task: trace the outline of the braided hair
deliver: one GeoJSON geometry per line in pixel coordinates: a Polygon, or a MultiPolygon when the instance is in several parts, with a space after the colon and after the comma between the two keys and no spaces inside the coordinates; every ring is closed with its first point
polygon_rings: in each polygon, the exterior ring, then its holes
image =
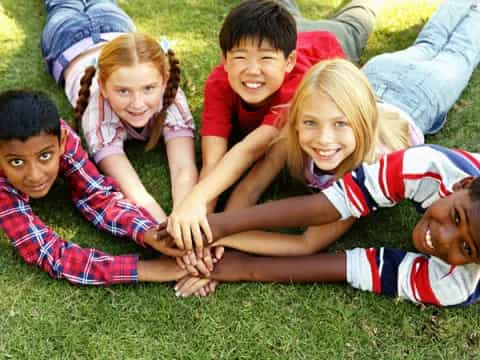
{"type": "Polygon", "coordinates": [[[151,132],[150,137],[146,145],[146,152],[154,148],[158,142],[167,114],[168,107],[174,102],[177,92],[180,80],[180,68],[178,59],[175,56],[174,52],[170,49],[167,53],[168,58],[169,62],[169,78],[165,90],[163,97],[163,106],[160,112],[156,113],[151,132]]]}
{"type": "MultiPolygon", "coordinates": [[[[155,116],[152,126],[150,138],[147,142],[146,147],[147,151],[153,149],[156,145],[160,137],[167,112],[168,107],[174,102],[180,80],[180,69],[179,62],[172,50],[168,50],[166,55],[158,42],[153,38],[145,34],[137,33],[126,33],[112,40],[102,47],[98,60],[98,80],[100,85],[104,85],[113,72],[122,67],[129,67],[141,63],[151,63],[160,73],[163,79],[168,79],[163,98],[163,107],[155,116]]],[[[78,129],[83,113],[88,105],[91,84],[97,70],[94,66],[89,66],[85,70],[80,82],[80,88],[74,112],[75,126],[78,129]]]]}

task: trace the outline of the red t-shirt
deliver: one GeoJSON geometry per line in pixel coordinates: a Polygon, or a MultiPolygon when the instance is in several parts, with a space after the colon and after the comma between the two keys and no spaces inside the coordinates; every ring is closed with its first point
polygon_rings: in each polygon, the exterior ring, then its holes
{"type": "Polygon", "coordinates": [[[240,98],[229,85],[227,76],[222,63],[212,70],[206,82],[204,96],[204,106],[201,131],[201,136],[217,136],[229,138],[233,127],[240,132],[239,135],[243,136],[263,124],[275,126],[277,122],[280,109],[276,106],[288,103],[291,99],[304,74],[315,64],[322,60],[341,57],[345,58],[344,52],[334,35],[328,32],[315,31],[313,32],[303,32],[298,35],[296,48],[297,54],[297,60],[294,68],[291,72],[286,74],[283,84],[267,104],[253,111],[245,109],[240,98]]]}

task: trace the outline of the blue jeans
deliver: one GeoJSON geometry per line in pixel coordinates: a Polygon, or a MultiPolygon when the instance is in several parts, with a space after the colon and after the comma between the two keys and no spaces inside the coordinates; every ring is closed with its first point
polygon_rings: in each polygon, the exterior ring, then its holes
{"type": "Polygon", "coordinates": [[[378,98],[386,102],[397,106],[409,114],[424,133],[431,134],[440,130],[446,121],[446,114],[456,101],[467,84],[480,59],[480,2],[476,0],[447,0],[439,8],[425,25],[412,46],[404,50],[392,53],[382,54],[371,59],[362,69],[368,78],[378,98]]]}
{"type": "Polygon", "coordinates": [[[118,7],[115,0],[45,0],[45,6],[48,15],[46,24],[42,33],[41,42],[42,53],[50,73],[58,82],[62,82],[63,78],[62,73],[72,59],[61,55],[73,45],[85,39],[91,39],[90,43],[94,45],[105,40],[101,35],[107,33],[118,33],[131,32],[135,31],[135,25],[127,14],[118,7]],[[56,61],[61,66],[62,71],[54,73],[54,65],[56,61]]]}

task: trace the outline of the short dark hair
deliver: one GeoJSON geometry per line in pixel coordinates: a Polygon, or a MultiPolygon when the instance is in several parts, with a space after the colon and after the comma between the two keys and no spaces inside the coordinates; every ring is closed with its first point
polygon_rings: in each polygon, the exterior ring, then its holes
{"type": "Polygon", "coordinates": [[[480,200],[480,176],[476,176],[478,177],[475,177],[468,188],[471,200],[473,201],[477,201],[480,200]]]}
{"type": "Polygon", "coordinates": [[[287,9],[274,0],[245,0],[239,5],[232,9],[224,20],[219,36],[220,46],[224,55],[243,40],[247,39],[256,40],[260,46],[262,40],[267,40],[274,48],[283,52],[286,58],[296,47],[297,35],[296,24],[294,19],[287,9]]]}
{"type": "Polygon", "coordinates": [[[6,141],[13,140],[19,140],[23,142],[32,137],[42,134],[57,135],[60,139],[60,118],[55,103],[45,94],[41,92],[26,90],[11,90],[0,93],[0,140],[6,141]]]}

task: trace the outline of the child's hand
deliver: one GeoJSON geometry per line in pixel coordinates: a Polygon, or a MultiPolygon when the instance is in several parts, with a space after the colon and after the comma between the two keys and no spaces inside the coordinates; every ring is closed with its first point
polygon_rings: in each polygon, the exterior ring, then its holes
{"type": "Polygon", "coordinates": [[[178,281],[174,288],[175,290],[175,295],[178,297],[188,297],[192,295],[199,296],[203,297],[215,292],[218,282],[207,278],[193,277],[187,275],[178,281]]]}
{"type": "Polygon", "coordinates": [[[207,202],[200,193],[193,191],[186,196],[180,204],[173,210],[168,219],[167,232],[174,238],[175,242],[180,249],[192,250],[194,244],[199,258],[202,255],[201,250],[204,245],[204,235],[206,238],[206,242],[211,243],[213,239],[210,227],[207,220],[207,202]]]}
{"type": "Polygon", "coordinates": [[[161,229],[161,224],[159,227],[148,230],[144,235],[144,242],[159,252],[165,255],[172,257],[177,257],[185,255],[186,251],[177,248],[175,243],[172,237],[167,234],[167,236],[164,235],[165,231],[161,229]]]}
{"type": "Polygon", "coordinates": [[[194,252],[191,252],[181,257],[176,258],[178,265],[183,269],[187,270],[191,276],[196,276],[202,275],[205,276],[209,276],[211,271],[213,271],[214,265],[216,263],[222,258],[225,249],[221,246],[217,247],[205,248],[203,250],[202,258],[198,258],[194,252]]]}

